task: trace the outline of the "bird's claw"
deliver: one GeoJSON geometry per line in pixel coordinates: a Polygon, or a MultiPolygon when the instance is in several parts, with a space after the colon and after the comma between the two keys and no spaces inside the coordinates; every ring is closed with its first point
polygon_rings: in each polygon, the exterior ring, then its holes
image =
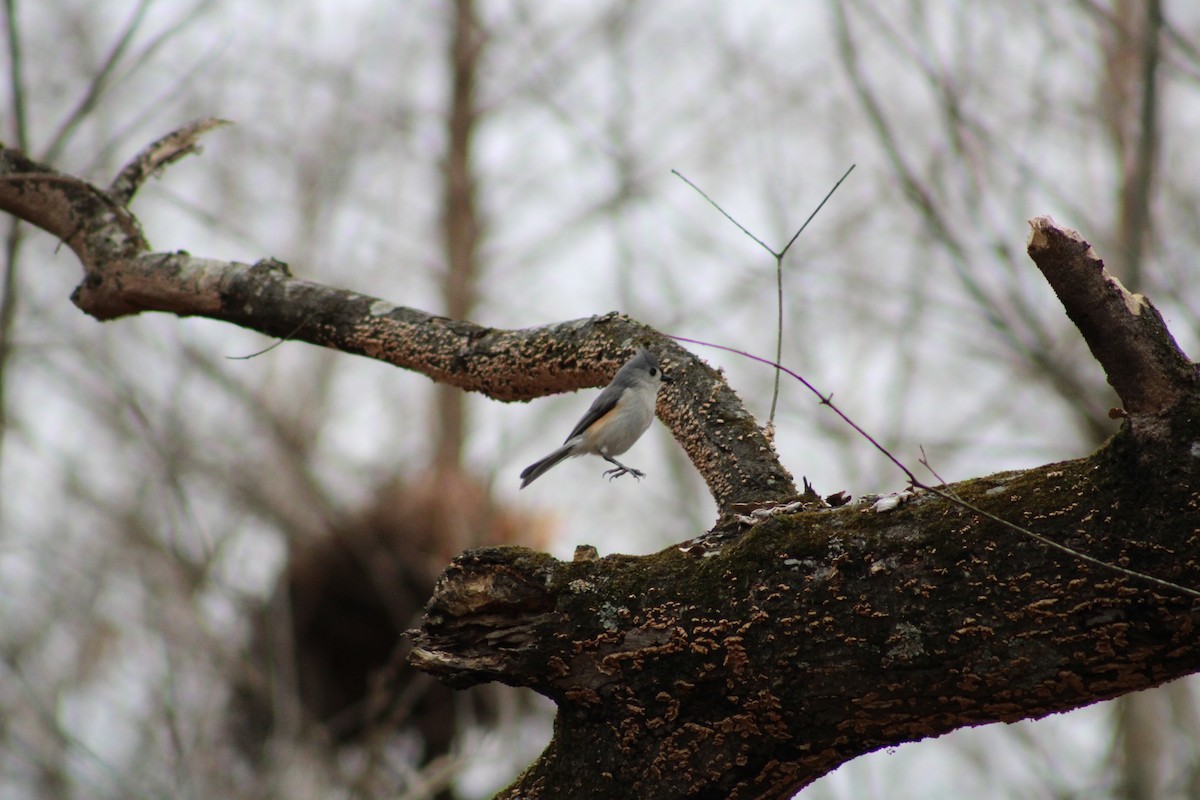
{"type": "Polygon", "coordinates": [[[632,468],[622,466],[607,470],[602,474],[608,477],[610,482],[618,477],[625,474],[629,474],[638,480],[645,477],[645,473],[639,470],[632,468]]]}

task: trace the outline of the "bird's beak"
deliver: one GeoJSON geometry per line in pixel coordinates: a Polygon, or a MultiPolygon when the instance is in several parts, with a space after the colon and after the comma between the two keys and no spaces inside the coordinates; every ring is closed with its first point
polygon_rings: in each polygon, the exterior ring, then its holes
{"type": "Polygon", "coordinates": [[[669,384],[674,382],[673,378],[663,374],[661,377],[661,382],[669,384]]]}

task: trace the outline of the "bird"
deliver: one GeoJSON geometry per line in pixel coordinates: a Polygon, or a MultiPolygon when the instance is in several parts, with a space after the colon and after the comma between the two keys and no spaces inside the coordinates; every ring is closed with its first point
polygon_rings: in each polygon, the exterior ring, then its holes
{"type": "Polygon", "coordinates": [[[614,457],[628,451],[649,427],[654,418],[657,394],[663,383],[671,383],[672,379],[664,375],[651,352],[642,346],[633,357],[620,368],[608,386],[601,392],[558,449],[524,469],[520,474],[522,489],[565,459],[587,454],[598,455],[615,466],[603,473],[611,479],[630,473],[638,480],[646,474],[623,464],[614,457]]]}

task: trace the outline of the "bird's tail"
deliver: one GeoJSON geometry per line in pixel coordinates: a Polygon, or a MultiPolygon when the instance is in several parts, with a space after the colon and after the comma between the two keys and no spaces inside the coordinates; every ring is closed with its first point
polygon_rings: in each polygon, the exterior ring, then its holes
{"type": "Polygon", "coordinates": [[[524,469],[520,474],[522,489],[562,461],[574,454],[573,442],[569,442],[547,456],[524,469]]]}

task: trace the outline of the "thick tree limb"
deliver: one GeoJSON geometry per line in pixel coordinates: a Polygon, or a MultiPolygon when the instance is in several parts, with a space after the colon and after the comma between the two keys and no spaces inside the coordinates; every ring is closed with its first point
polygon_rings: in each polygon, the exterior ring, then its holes
{"type": "Polygon", "coordinates": [[[0,147],[0,208],[45,230],[67,243],[80,259],[86,276],[71,298],[80,309],[103,321],[151,310],[227,321],[271,336],[308,342],[378,359],[426,375],[433,380],[504,401],[528,400],[559,392],[604,385],[637,345],[650,343],[677,380],[661,392],[658,412],[704,478],[722,513],[742,504],[782,501],[797,495],[792,477],[780,463],[772,444],[721,375],[647,326],[616,313],[520,331],[501,330],[444,318],[368,296],[292,277],[284,264],[268,259],[251,266],[195,257],[185,253],[152,253],[125,203],[147,175],[193,149],[196,136],[220,123],[204,119],[155,143],[132,161],[115,183],[119,197],[32,161],[18,151],[0,147]]]}
{"type": "MultiPolygon", "coordinates": [[[[1200,605],[1187,597],[1161,592],[1055,552],[940,498],[928,496],[887,515],[856,507],[770,518],[709,559],[673,548],[648,558],[616,557],[566,563],[518,548],[472,551],[456,559],[439,583],[413,648],[413,662],[460,687],[489,679],[533,688],[559,703],[555,737],[547,751],[505,794],[509,798],[784,798],[858,754],[983,723],[1039,717],[1155,685],[1200,670],[1200,605]]],[[[1128,430],[1091,458],[957,484],[952,491],[984,510],[1019,520],[1074,548],[1187,585],[1200,586],[1200,459],[1181,447],[1147,473],[1132,430],[1128,430]]],[[[1193,415],[1188,435],[1200,442],[1200,415],[1193,415]]]]}
{"type": "MultiPolygon", "coordinates": [[[[441,580],[413,652],[416,663],[461,685],[492,679],[536,688],[561,706],[555,742],[506,797],[784,797],[857,754],[975,724],[1041,716],[1161,683],[1200,668],[1200,608],[1185,598],[1161,595],[1038,546],[939,499],[927,498],[888,516],[851,508],[774,519],[752,530],[713,559],[668,550],[650,557],[563,563],[519,549],[479,551],[461,556],[441,580]]],[[[1197,458],[1185,457],[1133,486],[1124,472],[1131,464],[1129,436],[1089,459],[959,484],[954,491],[988,511],[1033,518],[1041,531],[1091,553],[1200,586],[1197,458]],[[1132,502],[1145,490],[1153,502],[1132,502]]]]}
{"type": "Polygon", "coordinates": [[[1131,409],[1120,434],[1090,458],[956,484],[885,515],[856,507],[771,517],[737,536],[714,530],[712,547],[680,546],[652,556],[581,559],[568,564],[521,549],[483,550],[460,555],[440,580],[412,649],[413,662],[456,686],[492,680],[534,688],[559,705],[554,741],[502,798],[784,798],[858,754],[972,725],[1039,717],[1155,685],[1200,670],[1200,605],[1193,598],[1080,561],[964,507],[964,502],[1101,560],[1200,589],[1200,396],[1194,371],[1146,300],[1123,292],[1079,237],[1039,217],[1030,249],[1131,409]]]}

